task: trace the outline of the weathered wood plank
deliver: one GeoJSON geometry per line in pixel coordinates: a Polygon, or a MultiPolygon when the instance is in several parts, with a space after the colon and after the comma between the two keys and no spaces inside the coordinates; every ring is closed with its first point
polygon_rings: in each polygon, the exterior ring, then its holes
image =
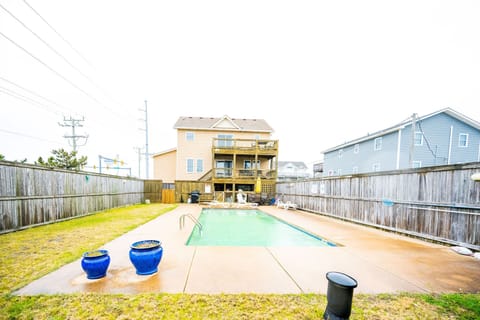
{"type": "Polygon", "coordinates": [[[10,162],[0,162],[0,232],[6,232],[21,229],[32,225],[50,223],[59,220],[71,218],[110,208],[143,202],[144,193],[144,184],[143,180],[81,172],[66,171],[10,162]]]}
{"type": "Polygon", "coordinates": [[[282,197],[283,201],[294,201],[302,209],[319,213],[323,213],[345,219],[395,231],[453,244],[457,243],[480,251],[480,183],[470,179],[472,174],[480,171],[480,163],[465,164],[376,173],[337,177],[328,177],[303,181],[277,183],[277,197],[282,197]],[[389,199],[394,202],[394,206],[384,206],[382,199],[389,199]]]}

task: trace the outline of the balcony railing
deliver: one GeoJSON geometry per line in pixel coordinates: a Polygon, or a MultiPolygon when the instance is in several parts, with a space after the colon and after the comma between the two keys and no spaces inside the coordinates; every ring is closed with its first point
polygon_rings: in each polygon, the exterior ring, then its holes
{"type": "Polygon", "coordinates": [[[267,140],[245,139],[233,139],[213,138],[213,149],[220,151],[232,149],[248,151],[274,151],[278,150],[278,140],[267,140]]]}
{"type": "Polygon", "coordinates": [[[222,168],[213,168],[213,176],[216,178],[242,179],[257,179],[258,176],[262,179],[276,179],[276,170],[270,169],[244,169],[222,168]]]}

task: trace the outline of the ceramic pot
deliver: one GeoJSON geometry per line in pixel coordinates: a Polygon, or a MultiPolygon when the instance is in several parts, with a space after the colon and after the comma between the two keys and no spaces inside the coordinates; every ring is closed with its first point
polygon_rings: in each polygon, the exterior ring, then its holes
{"type": "Polygon", "coordinates": [[[162,257],[163,253],[163,249],[160,241],[156,240],[141,240],[133,243],[130,248],[129,256],[132,263],[136,269],[136,273],[139,275],[149,275],[154,273],[158,271],[158,266],[162,257]]]}
{"type": "Polygon", "coordinates": [[[107,269],[110,263],[110,258],[109,254],[107,250],[95,250],[93,251],[85,252],[82,257],[81,264],[82,268],[86,273],[88,279],[98,279],[106,276],[107,269]]]}

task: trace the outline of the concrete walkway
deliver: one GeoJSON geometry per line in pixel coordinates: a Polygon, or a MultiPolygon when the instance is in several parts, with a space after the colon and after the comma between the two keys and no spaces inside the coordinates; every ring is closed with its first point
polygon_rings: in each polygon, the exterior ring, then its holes
{"type": "Polygon", "coordinates": [[[80,260],[68,264],[19,290],[15,294],[25,295],[86,292],[117,293],[143,293],[150,292],[185,293],[326,293],[328,285],[325,275],[330,271],[344,272],[359,281],[354,293],[437,292],[480,292],[480,261],[456,253],[447,247],[305,212],[280,209],[272,206],[262,207],[260,209],[329,240],[343,245],[336,247],[193,247],[185,245],[194,224],[187,218],[184,230],[179,230],[179,219],[182,214],[191,213],[198,218],[202,207],[196,203],[182,206],[106,244],[102,248],[109,250],[111,261],[106,278],[89,281],[82,269],[80,260]],[[139,277],[129,259],[129,248],[132,242],[147,239],[161,239],[164,252],[157,274],[139,277]]]}

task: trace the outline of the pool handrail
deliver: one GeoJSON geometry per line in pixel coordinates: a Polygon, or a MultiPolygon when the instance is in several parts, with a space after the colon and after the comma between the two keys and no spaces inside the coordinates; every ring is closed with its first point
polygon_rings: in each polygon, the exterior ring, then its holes
{"type": "Polygon", "coordinates": [[[189,217],[199,229],[200,235],[202,234],[203,225],[191,214],[189,213],[185,214],[183,214],[179,219],[179,226],[180,230],[184,227],[185,221],[185,217],[189,217]]]}

